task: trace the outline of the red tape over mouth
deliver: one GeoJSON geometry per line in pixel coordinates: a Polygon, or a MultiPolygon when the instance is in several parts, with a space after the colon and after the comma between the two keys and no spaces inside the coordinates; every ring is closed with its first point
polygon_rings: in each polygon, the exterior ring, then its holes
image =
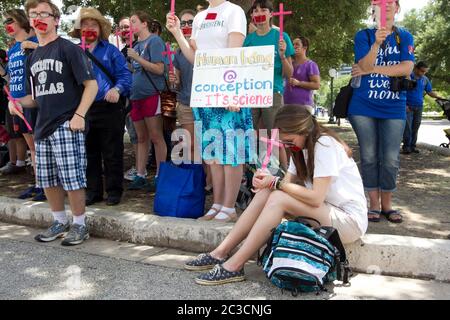
{"type": "Polygon", "coordinates": [[[6,25],[6,32],[9,34],[16,32],[15,31],[14,27],[10,25],[6,25]]]}
{"type": "Polygon", "coordinates": [[[262,23],[266,22],[267,18],[265,15],[260,15],[262,16],[254,16],[253,18],[253,22],[256,23],[262,23]]]}
{"type": "Polygon", "coordinates": [[[184,36],[188,36],[192,35],[192,28],[190,27],[186,27],[188,28],[181,28],[182,32],[184,36]]]}
{"type": "Polygon", "coordinates": [[[34,22],[34,27],[39,30],[44,31],[46,31],[48,26],[47,24],[38,20],[34,22]]]}
{"type": "Polygon", "coordinates": [[[90,30],[84,30],[86,31],[82,31],[82,37],[88,38],[89,39],[96,38],[98,37],[98,33],[96,31],[90,30]]]}

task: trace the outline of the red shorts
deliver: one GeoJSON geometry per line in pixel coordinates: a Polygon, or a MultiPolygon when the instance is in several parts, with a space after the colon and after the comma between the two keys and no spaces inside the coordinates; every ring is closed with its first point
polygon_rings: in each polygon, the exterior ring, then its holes
{"type": "Polygon", "coordinates": [[[146,118],[153,117],[161,114],[161,106],[159,94],[152,96],[143,99],[135,100],[131,100],[131,112],[130,114],[132,121],[137,122],[143,120],[146,118]]]}

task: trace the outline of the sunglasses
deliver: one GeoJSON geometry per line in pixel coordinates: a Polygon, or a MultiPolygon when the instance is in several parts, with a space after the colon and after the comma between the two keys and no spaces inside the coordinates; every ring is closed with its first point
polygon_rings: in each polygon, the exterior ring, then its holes
{"type": "Polygon", "coordinates": [[[13,23],[16,21],[12,18],[8,18],[4,21],[4,25],[8,25],[13,23]]]}
{"type": "Polygon", "coordinates": [[[182,21],[180,22],[180,26],[183,27],[188,26],[186,25],[191,26],[193,25],[193,20],[191,19],[192,20],[182,21]]]}

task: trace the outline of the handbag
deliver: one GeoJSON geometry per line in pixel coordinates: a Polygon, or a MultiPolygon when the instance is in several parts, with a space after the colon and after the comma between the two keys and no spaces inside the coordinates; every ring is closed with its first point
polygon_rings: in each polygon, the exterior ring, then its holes
{"type": "Polygon", "coordinates": [[[167,216],[181,218],[188,218],[195,219],[204,215],[205,197],[205,174],[202,164],[186,164],[176,165],[170,162],[161,162],[159,171],[158,180],[154,202],[154,212],[160,216],[167,216]]]}
{"type": "Polygon", "coordinates": [[[349,105],[352,98],[353,93],[353,89],[351,85],[351,80],[348,85],[341,88],[340,91],[337,96],[335,102],[333,109],[333,115],[337,118],[347,118],[349,105]]]}
{"type": "Polygon", "coordinates": [[[161,111],[162,115],[168,117],[172,118],[176,118],[176,114],[177,96],[176,92],[170,90],[167,81],[166,77],[164,77],[165,81],[165,90],[161,91],[157,88],[155,84],[146,70],[142,68],[143,71],[155,90],[157,91],[160,97],[161,101],[161,111]]]}

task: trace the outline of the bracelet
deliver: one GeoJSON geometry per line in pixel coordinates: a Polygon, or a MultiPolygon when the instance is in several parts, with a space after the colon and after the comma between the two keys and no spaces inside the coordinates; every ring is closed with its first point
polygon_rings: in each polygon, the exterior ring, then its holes
{"type": "Polygon", "coordinates": [[[83,116],[82,116],[76,112],[75,111],[75,115],[76,115],[84,119],[86,118],[83,116]]]}
{"type": "Polygon", "coordinates": [[[280,177],[274,177],[274,178],[271,183],[270,185],[270,189],[272,190],[276,190],[277,188],[276,189],[277,184],[280,179],[280,177]]]}
{"type": "Polygon", "coordinates": [[[279,178],[276,183],[275,188],[276,190],[280,190],[280,188],[283,182],[283,180],[279,178]]]}

